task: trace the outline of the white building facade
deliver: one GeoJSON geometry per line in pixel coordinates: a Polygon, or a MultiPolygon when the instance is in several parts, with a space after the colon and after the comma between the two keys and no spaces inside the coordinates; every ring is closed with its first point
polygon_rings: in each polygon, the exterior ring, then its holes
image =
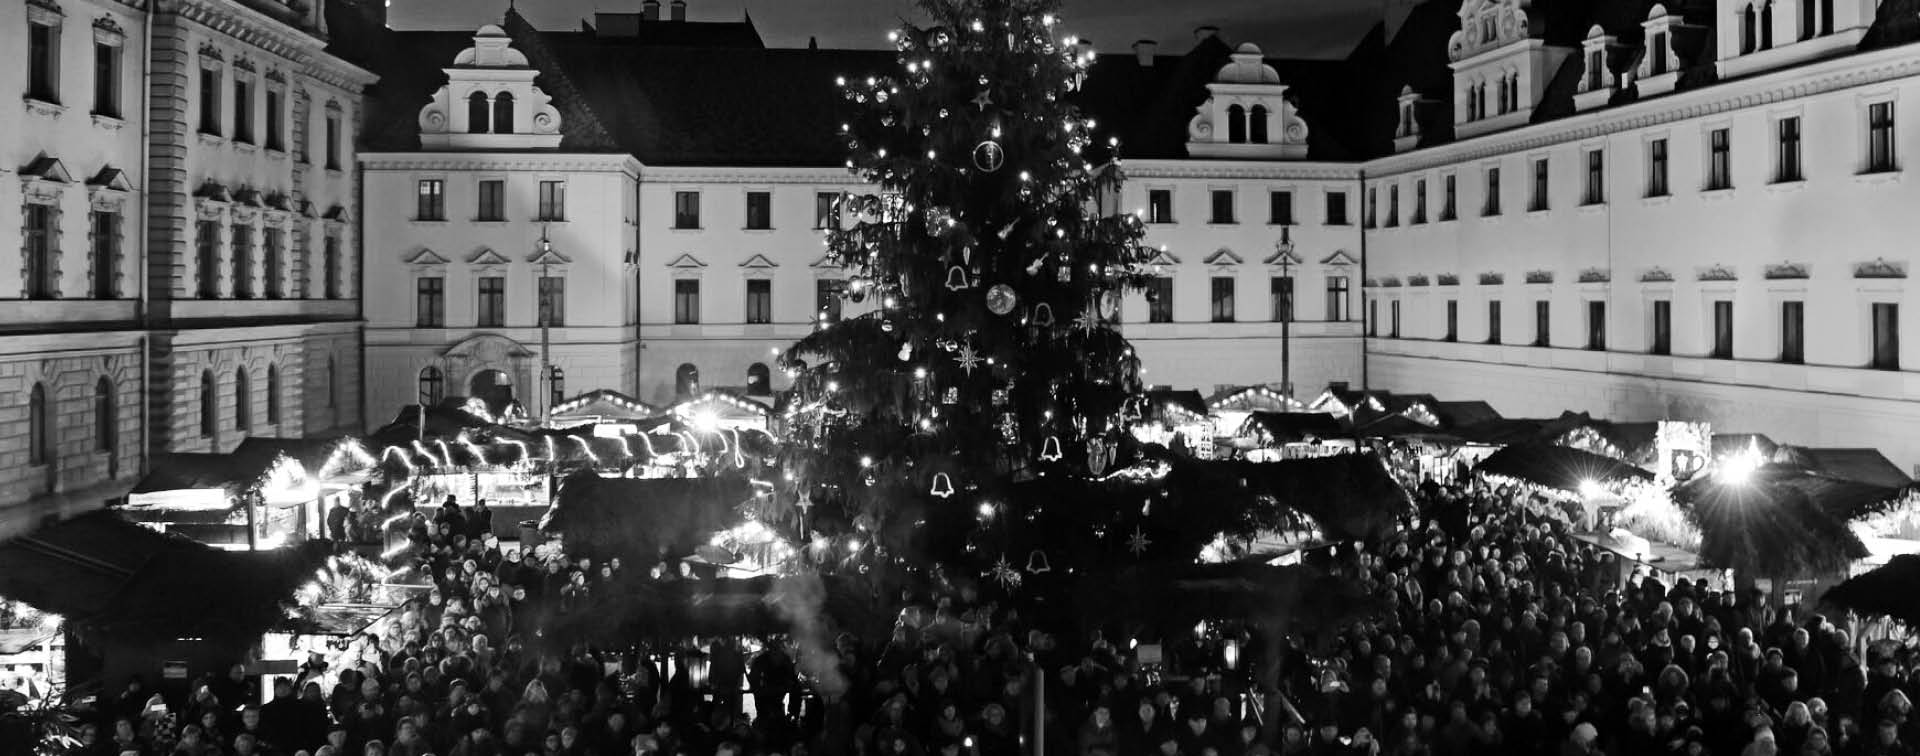
{"type": "Polygon", "coordinates": [[[352,425],[358,417],[357,202],[350,174],[356,112],[372,75],[325,52],[324,3],[212,0],[148,3],[105,0],[11,0],[0,4],[0,46],[20,55],[0,84],[19,106],[0,109],[0,226],[0,299],[0,456],[0,516],[9,534],[43,516],[97,506],[138,479],[154,452],[227,450],[249,435],[299,437],[352,425]]]}

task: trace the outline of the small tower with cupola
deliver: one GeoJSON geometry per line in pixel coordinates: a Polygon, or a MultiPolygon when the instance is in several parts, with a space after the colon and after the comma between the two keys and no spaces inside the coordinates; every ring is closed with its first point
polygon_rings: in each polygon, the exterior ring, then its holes
{"type": "Polygon", "coordinates": [[[1287,88],[1274,68],[1266,63],[1259,47],[1247,42],[1232,54],[1231,62],[1221,68],[1207,87],[1210,95],[1189,123],[1188,153],[1195,158],[1298,159],[1306,158],[1308,127],[1286,95],[1287,88]]]}
{"type": "Polygon", "coordinates": [[[561,141],[560,116],[545,93],[533,83],[538,74],[522,53],[512,48],[510,38],[500,26],[488,24],[476,31],[473,46],[459,53],[446,71],[448,82],[419,113],[421,147],[428,149],[502,149],[521,150],[558,149],[561,141]]]}

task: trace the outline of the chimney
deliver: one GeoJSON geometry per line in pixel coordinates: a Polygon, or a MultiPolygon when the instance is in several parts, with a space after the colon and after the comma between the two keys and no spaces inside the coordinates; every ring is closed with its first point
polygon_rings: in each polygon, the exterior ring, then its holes
{"type": "Polygon", "coordinates": [[[660,17],[660,4],[659,0],[645,0],[642,4],[642,16],[645,21],[658,21],[660,17]]]}
{"type": "Polygon", "coordinates": [[[1148,39],[1143,39],[1135,42],[1132,47],[1137,59],[1138,65],[1143,68],[1152,67],[1157,53],[1157,41],[1148,39]]]}
{"type": "Polygon", "coordinates": [[[672,21],[683,22],[686,20],[686,4],[685,0],[672,0],[670,7],[670,17],[672,21]]]}
{"type": "Polygon", "coordinates": [[[1199,26],[1194,30],[1195,43],[1197,44],[1218,36],[1219,30],[1218,26],[1199,26]]]}

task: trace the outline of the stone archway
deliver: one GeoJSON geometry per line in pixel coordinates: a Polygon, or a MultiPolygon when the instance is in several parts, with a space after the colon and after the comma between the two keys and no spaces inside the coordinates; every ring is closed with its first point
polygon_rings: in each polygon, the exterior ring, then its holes
{"type": "Polygon", "coordinates": [[[449,380],[465,380],[464,386],[471,396],[487,400],[491,412],[498,414],[516,399],[514,388],[534,385],[532,378],[534,352],[513,339],[495,334],[482,334],[464,340],[445,351],[442,356],[449,380]]]}

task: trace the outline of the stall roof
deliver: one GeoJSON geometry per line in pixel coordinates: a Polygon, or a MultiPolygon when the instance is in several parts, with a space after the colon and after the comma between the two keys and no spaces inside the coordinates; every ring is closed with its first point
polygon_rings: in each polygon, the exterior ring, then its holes
{"type": "Polygon", "coordinates": [[[1779,446],[1766,435],[1750,433],[1715,433],[1711,440],[1711,458],[1717,459],[1752,448],[1757,448],[1763,457],[1772,458],[1779,446]]]}
{"type": "Polygon", "coordinates": [[[1914,483],[1909,476],[1877,450],[1862,448],[1815,448],[1782,446],[1773,455],[1775,462],[1803,468],[1836,478],[1890,488],[1903,488],[1914,483]]]}
{"type": "Polygon", "coordinates": [[[1412,438],[1416,437],[1440,439],[1451,436],[1445,431],[1429,426],[1403,414],[1393,414],[1382,417],[1359,428],[1358,432],[1361,436],[1375,438],[1412,438]]]}
{"type": "Polygon", "coordinates": [[[275,457],[262,458],[257,455],[243,458],[233,454],[187,453],[157,454],[151,461],[151,472],[132,488],[131,495],[171,491],[205,489],[234,489],[256,480],[270,469],[275,457]]]}
{"type": "Polygon", "coordinates": [[[644,419],[658,414],[660,409],[620,392],[607,389],[601,389],[579,395],[556,406],[551,413],[554,417],[610,417],[624,419],[644,419]]]}
{"type": "Polygon", "coordinates": [[[1457,428],[1501,419],[1501,415],[1486,401],[1437,401],[1429,407],[1443,422],[1447,428],[1457,428]]]}
{"type": "Polygon", "coordinates": [[[1577,491],[1583,481],[1605,482],[1635,478],[1650,481],[1654,475],[1644,469],[1606,457],[1572,448],[1542,443],[1529,443],[1509,446],[1491,454],[1476,467],[1474,471],[1507,476],[1562,490],[1577,491]]]}
{"type": "Polygon", "coordinates": [[[1312,440],[1349,437],[1351,433],[1341,421],[1332,414],[1321,412],[1271,412],[1257,411],[1250,413],[1242,428],[1241,435],[1248,435],[1255,430],[1263,432],[1275,443],[1297,443],[1312,440]]]}
{"type": "Polygon", "coordinates": [[[1153,407],[1161,407],[1170,404],[1197,415],[1204,416],[1209,414],[1208,402],[1196,390],[1155,389],[1146,392],[1146,397],[1153,407]]]}

